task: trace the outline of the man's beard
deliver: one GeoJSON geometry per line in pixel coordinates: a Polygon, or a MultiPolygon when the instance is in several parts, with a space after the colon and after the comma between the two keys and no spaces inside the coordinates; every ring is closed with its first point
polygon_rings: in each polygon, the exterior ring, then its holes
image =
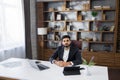
{"type": "Polygon", "coordinates": [[[65,48],[69,48],[70,46],[69,44],[68,46],[64,46],[65,48]]]}
{"type": "Polygon", "coordinates": [[[66,43],[64,46],[65,48],[69,48],[70,46],[71,45],[66,43]]]}

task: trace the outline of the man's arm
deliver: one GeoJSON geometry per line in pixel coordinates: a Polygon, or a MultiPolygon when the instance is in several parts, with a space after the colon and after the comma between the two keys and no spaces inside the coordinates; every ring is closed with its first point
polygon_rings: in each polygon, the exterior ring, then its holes
{"type": "Polygon", "coordinates": [[[81,53],[79,49],[78,48],[75,54],[75,60],[72,61],[74,65],[78,65],[83,63],[82,62],[81,53]]]}
{"type": "Polygon", "coordinates": [[[55,60],[54,63],[55,64],[61,67],[64,67],[72,65],[71,62],[58,61],[55,60]]]}
{"type": "Polygon", "coordinates": [[[53,63],[55,62],[58,56],[58,53],[59,49],[57,48],[55,52],[53,54],[49,59],[50,62],[53,63]]]}

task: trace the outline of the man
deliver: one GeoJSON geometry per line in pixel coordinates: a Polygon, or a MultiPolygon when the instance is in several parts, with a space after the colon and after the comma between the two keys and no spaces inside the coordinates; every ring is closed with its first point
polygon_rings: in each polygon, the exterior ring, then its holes
{"type": "Polygon", "coordinates": [[[62,38],[62,45],[58,47],[56,51],[54,53],[50,58],[51,63],[55,64],[61,67],[64,67],[72,65],[77,65],[82,63],[81,54],[79,48],[74,45],[71,41],[70,36],[66,35],[65,34],[62,38]]]}

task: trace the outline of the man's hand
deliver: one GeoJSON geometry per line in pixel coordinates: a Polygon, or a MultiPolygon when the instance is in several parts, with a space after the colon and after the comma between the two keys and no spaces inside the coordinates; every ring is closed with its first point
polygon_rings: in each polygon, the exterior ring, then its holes
{"type": "Polygon", "coordinates": [[[58,61],[55,61],[54,63],[59,66],[61,67],[65,67],[71,65],[72,65],[71,62],[58,61]]]}
{"type": "Polygon", "coordinates": [[[63,61],[54,61],[55,64],[61,67],[63,66],[63,61]]]}

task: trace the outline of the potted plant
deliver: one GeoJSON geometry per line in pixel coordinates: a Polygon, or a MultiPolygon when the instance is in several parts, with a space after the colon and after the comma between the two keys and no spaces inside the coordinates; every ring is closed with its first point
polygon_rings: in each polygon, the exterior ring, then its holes
{"type": "Polygon", "coordinates": [[[91,66],[95,65],[94,60],[93,62],[94,57],[93,55],[88,63],[87,60],[86,60],[83,58],[82,58],[84,66],[85,64],[86,66],[86,72],[88,73],[86,73],[89,77],[91,74],[89,68],[91,66]]]}
{"type": "Polygon", "coordinates": [[[84,64],[90,66],[91,66],[95,65],[94,60],[93,62],[94,57],[93,55],[88,63],[87,60],[86,60],[83,58],[82,57],[83,63],[84,64]]]}
{"type": "Polygon", "coordinates": [[[95,19],[98,14],[98,12],[96,11],[92,11],[91,14],[93,16],[92,20],[96,20],[95,19]]]}

